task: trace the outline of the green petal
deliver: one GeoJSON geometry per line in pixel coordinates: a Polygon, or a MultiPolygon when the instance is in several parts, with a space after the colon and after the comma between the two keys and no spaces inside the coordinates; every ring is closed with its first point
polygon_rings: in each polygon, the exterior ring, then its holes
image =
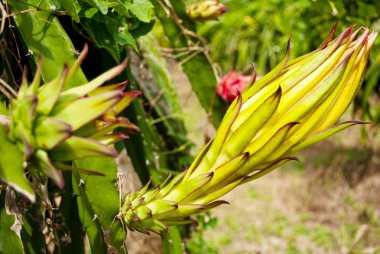
{"type": "Polygon", "coordinates": [[[201,204],[179,204],[177,209],[167,213],[158,214],[153,216],[155,219],[164,220],[171,220],[179,218],[183,218],[192,215],[194,215],[203,211],[205,211],[205,206],[201,204]]]}
{"type": "Polygon", "coordinates": [[[237,179],[237,180],[227,184],[223,185],[219,185],[219,189],[215,189],[206,193],[201,197],[191,201],[194,203],[200,204],[204,204],[209,203],[217,199],[226,194],[241,184],[241,181],[245,179],[245,177],[241,177],[243,178],[237,179]]]}
{"type": "Polygon", "coordinates": [[[332,127],[324,131],[315,134],[309,138],[305,140],[296,146],[295,146],[291,149],[289,153],[293,153],[300,150],[305,148],[329,137],[334,134],[343,130],[351,126],[359,124],[371,124],[370,122],[354,121],[348,121],[332,127]]]}
{"type": "Polygon", "coordinates": [[[165,199],[174,201],[178,203],[179,203],[188,196],[195,192],[209,182],[213,176],[213,172],[209,174],[204,174],[196,176],[190,179],[185,182],[182,182],[179,184],[172,190],[170,192],[165,198],[165,199]]]}
{"type": "Polygon", "coordinates": [[[240,183],[241,184],[243,184],[259,178],[269,173],[283,164],[289,161],[299,161],[298,158],[294,157],[283,157],[285,158],[281,158],[272,163],[267,167],[263,169],[258,172],[251,175],[243,179],[240,183]]]}
{"type": "Polygon", "coordinates": [[[82,126],[91,121],[97,118],[103,114],[119,101],[123,95],[118,91],[110,91],[95,96],[87,97],[76,100],[73,102],[61,103],[54,108],[50,115],[56,119],[67,123],[72,126],[74,131],[78,129],[82,126]]]}
{"type": "Polygon", "coordinates": [[[229,159],[235,157],[242,152],[256,135],[261,128],[268,120],[273,114],[276,110],[280,102],[281,96],[281,88],[279,88],[274,94],[264,101],[262,105],[255,111],[252,114],[228,139],[223,146],[221,153],[216,163],[218,165],[229,159]]]}
{"type": "Polygon", "coordinates": [[[144,205],[151,210],[152,214],[158,214],[170,212],[175,210],[178,208],[178,204],[176,202],[169,200],[155,200],[151,202],[147,203],[149,204],[144,205]]]}
{"type": "Polygon", "coordinates": [[[123,91],[126,87],[127,81],[126,81],[118,83],[107,85],[101,86],[97,88],[89,93],[87,94],[91,96],[95,95],[108,91],[116,90],[123,91]]]}
{"type": "Polygon", "coordinates": [[[53,180],[61,190],[64,186],[64,181],[62,173],[52,164],[48,155],[46,151],[40,149],[36,151],[34,156],[33,161],[34,162],[36,167],[40,170],[47,176],[53,180]]]}
{"type": "Polygon", "coordinates": [[[117,114],[121,113],[124,109],[128,107],[135,98],[141,94],[141,92],[139,91],[130,91],[128,92],[124,92],[123,98],[115,105],[113,109],[115,114],[117,114]]]}
{"type": "MultiPolygon", "coordinates": [[[[284,112],[280,112],[277,110],[270,120],[264,126],[257,135],[248,149],[248,151],[251,151],[263,146],[275,132],[279,128],[290,122],[302,122],[304,118],[317,109],[319,105],[329,98],[330,94],[334,92],[334,88],[338,85],[344,73],[344,70],[347,65],[347,61],[343,61],[335,70],[335,71],[329,74],[318,86],[303,97],[301,101],[296,102],[295,106],[289,109],[285,109],[284,112]]],[[[279,108],[281,107],[282,102],[286,97],[289,101],[293,98],[288,98],[284,94],[283,99],[280,103],[279,108]]]]}
{"type": "Polygon", "coordinates": [[[50,155],[54,161],[70,161],[88,157],[107,156],[116,157],[117,153],[112,147],[106,146],[97,141],[90,139],[80,137],[72,136],[63,143],[55,147],[50,151],[50,155]]]}
{"type": "Polygon", "coordinates": [[[210,140],[202,149],[198,154],[193,161],[191,165],[187,171],[185,171],[185,175],[183,179],[185,181],[192,175],[194,170],[198,168],[200,163],[201,163],[204,157],[207,153],[209,149],[212,144],[213,140],[210,140]]]}
{"type": "Polygon", "coordinates": [[[68,138],[72,135],[72,129],[70,125],[64,122],[55,119],[50,117],[40,117],[37,121],[34,133],[37,145],[43,149],[51,149],[55,146],[59,144],[68,138]]]}
{"type": "Polygon", "coordinates": [[[86,95],[100,86],[105,82],[112,79],[113,78],[120,74],[125,68],[127,64],[127,60],[124,60],[121,64],[105,72],[99,76],[92,80],[86,84],[65,90],[61,95],[60,100],[62,102],[64,101],[77,99],[86,95]]]}
{"type": "Polygon", "coordinates": [[[6,135],[6,128],[0,125],[0,143],[1,141],[0,150],[0,179],[18,192],[22,194],[26,197],[32,202],[36,201],[35,200],[35,195],[33,190],[30,184],[25,177],[25,173],[23,167],[24,157],[18,147],[9,140],[6,135]]]}
{"type": "Polygon", "coordinates": [[[16,100],[12,101],[11,109],[12,111],[12,121],[17,122],[19,121],[23,123],[26,128],[32,130],[35,117],[36,109],[38,103],[38,99],[36,95],[31,95],[26,97],[25,97],[20,100],[16,100]]]}
{"type": "MultiPolygon", "coordinates": [[[[182,203],[189,203],[190,201],[192,204],[194,199],[198,199],[210,192],[216,189],[219,189],[233,180],[229,179],[237,177],[236,173],[248,159],[249,155],[248,153],[239,156],[227,162],[213,171],[213,176],[210,181],[205,184],[202,188],[197,191],[192,193],[182,200],[182,203]]],[[[183,185],[187,185],[187,181],[180,183],[183,185]]]]}
{"type": "Polygon", "coordinates": [[[42,56],[39,56],[38,59],[37,67],[36,71],[34,75],[34,78],[32,82],[28,88],[27,93],[29,95],[36,95],[39,87],[40,87],[41,77],[41,73],[43,61],[42,56]]]}
{"type": "Polygon", "coordinates": [[[99,120],[97,124],[97,130],[87,137],[95,139],[100,139],[104,137],[105,135],[110,134],[112,133],[114,129],[119,128],[125,129],[128,130],[139,131],[139,128],[127,119],[123,117],[116,117],[118,118],[114,118],[110,121],[106,121],[102,120],[105,118],[99,120]]]}
{"type": "Polygon", "coordinates": [[[251,155],[247,162],[238,173],[241,176],[248,175],[251,170],[258,165],[263,162],[265,162],[265,159],[270,156],[280,146],[281,146],[284,141],[287,137],[291,129],[299,123],[295,122],[291,122],[280,128],[269,140],[264,146],[257,150],[258,147],[254,143],[246,149],[251,155]]]}
{"type": "Polygon", "coordinates": [[[122,132],[115,132],[111,134],[107,134],[96,140],[98,141],[105,145],[112,145],[118,142],[126,139],[129,137],[126,133],[122,132]]]}
{"type": "Polygon", "coordinates": [[[40,87],[38,91],[38,100],[39,102],[37,107],[37,111],[42,114],[47,115],[50,113],[57,101],[59,97],[65,83],[66,79],[67,72],[68,70],[66,66],[65,66],[61,74],[51,81],[47,83],[40,87]]]}
{"type": "MultiPolygon", "coordinates": [[[[186,172],[182,172],[174,177],[168,184],[161,188],[161,189],[158,195],[157,194],[157,199],[162,198],[162,199],[166,197],[166,195],[170,193],[181,180],[183,177],[185,173],[186,172]]],[[[149,194],[149,191],[148,192],[149,194]]]]}
{"type": "Polygon", "coordinates": [[[139,220],[142,220],[147,219],[152,217],[152,211],[146,206],[141,206],[137,207],[134,211],[135,215],[137,216],[139,220]]]}
{"type": "Polygon", "coordinates": [[[30,129],[26,128],[23,122],[16,123],[18,124],[9,130],[11,130],[10,137],[11,140],[16,142],[19,148],[24,154],[24,157],[26,161],[33,153],[34,149],[34,142],[32,134],[30,129]]]}
{"type": "Polygon", "coordinates": [[[248,89],[243,93],[243,102],[245,103],[246,100],[259,91],[266,85],[280,75],[283,69],[287,66],[290,56],[290,46],[291,40],[289,39],[287,46],[286,54],[285,55],[278,65],[275,67],[268,73],[257,81],[248,89]]]}

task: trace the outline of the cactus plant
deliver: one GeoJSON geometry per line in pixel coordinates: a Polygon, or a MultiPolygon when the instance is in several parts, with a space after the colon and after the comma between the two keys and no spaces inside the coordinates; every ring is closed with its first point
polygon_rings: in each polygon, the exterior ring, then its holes
{"type": "Polygon", "coordinates": [[[351,121],[335,125],[359,89],[370,51],[377,35],[362,27],[354,31],[351,25],[333,41],[334,27],[329,36],[316,51],[289,61],[289,47],[286,55],[276,68],[256,82],[251,84],[230,106],[213,140],[206,145],[186,172],[171,179],[152,189],[148,189],[148,184],[138,192],[128,194],[121,209],[121,215],[129,229],[145,232],[151,231],[160,232],[167,230],[167,225],[176,225],[188,222],[185,218],[225,203],[218,199],[236,187],[265,175],[287,161],[296,159],[293,155],[296,151],[311,145],[347,127],[365,122],[351,121]]]}

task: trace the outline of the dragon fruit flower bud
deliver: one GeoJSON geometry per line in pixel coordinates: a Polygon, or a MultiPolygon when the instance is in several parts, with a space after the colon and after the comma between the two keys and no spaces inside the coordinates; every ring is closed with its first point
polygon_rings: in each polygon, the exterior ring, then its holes
{"type": "Polygon", "coordinates": [[[239,185],[263,176],[289,160],[295,160],[294,152],[324,139],[352,125],[366,123],[358,121],[352,121],[336,124],[354,97],[361,84],[371,48],[377,35],[362,27],[354,31],[353,26],[349,27],[334,40],[335,25],[327,38],[317,50],[293,60],[289,60],[289,43],[286,56],[273,70],[245,89],[231,104],[218,129],[214,138],[202,150],[187,171],[150,190],[146,186],[138,192],[126,195],[121,211],[122,216],[128,228],[144,232],[152,231],[161,232],[167,231],[167,226],[187,223],[186,217],[199,213],[225,203],[221,197],[239,185]]]}
{"type": "Polygon", "coordinates": [[[13,155],[18,156],[17,163],[4,162],[9,159],[4,156],[0,158],[0,165],[6,165],[2,169],[13,174],[0,174],[0,179],[7,184],[33,201],[35,200],[35,194],[29,181],[24,177],[25,171],[29,172],[32,177],[41,180],[47,177],[53,180],[58,187],[62,188],[64,184],[63,177],[61,170],[72,170],[90,174],[103,175],[88,169],[83,169],[72,166],[69,162],[80,159],[99,156],[116,157],[118,152],[113,148],[114,143],[128,137],[125,133],[112,131],[117,128],[132,131],[139,129],[124,117],[116,116],[141,92],[135,91],[124,91],[125,83],[119,84],[102,86],[104,82],[110,80],[121,73],[126,67],[126,61],[102,74],[90,82],[71,88],[65,87],[78,69],[88,50],[87,45],[72,68],[65,66],[60,74],[54,79],[41,85],[41,71],[42,59],[39,64],[33,81],[29,83],[25,76],[18,92],[10,101],[10,108],[0,105],[0,118],[9,120],[0,125],[0,138],[7,149],[13,151],[13,155]]]}
{"type": "Polygon", "coordinates": [[[212,20],[218,19],[219,15],[220,16],[227,11],[227,7],[217,1],[213,0],[206,0],[195,3],[194,3],[188,6],[186,11],[190,19],[199,21],[212,20]]]}

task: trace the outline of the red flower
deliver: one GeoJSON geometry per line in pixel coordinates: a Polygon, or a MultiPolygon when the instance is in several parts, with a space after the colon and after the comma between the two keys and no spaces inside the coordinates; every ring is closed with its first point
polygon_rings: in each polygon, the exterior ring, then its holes
{"type": "Polygon", "coordinates": [[[222,99],[228,103],[230,103],[238,96],[239,92],[242,92],[250,82],[252,77],[250,76],[240,75],[237,71],[233,71],[223,77],[218,86],[216,90],[216,92],[222,99]]]}

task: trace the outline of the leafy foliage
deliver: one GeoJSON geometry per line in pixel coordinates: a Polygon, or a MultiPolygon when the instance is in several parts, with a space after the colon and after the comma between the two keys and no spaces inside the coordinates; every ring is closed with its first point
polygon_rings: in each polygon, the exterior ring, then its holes
{"type": "Polygon", "coordinates": [[[20,235],[17,235],[21,232],[17,232],[18,228],[16,227],[21,227],[15,214],[8,214],[9,209],[6,208],[5,201],[5,191],[0,191],[0,237],[2,241],[0,245],[0,253],[13,253],[17,254],[19,253],[23,253],[24,249],[21,240],[20,235]]]}
{"type": "Polygon", "coordinates": [[[292,46],[291,55],[298,56],[319,47],[318,43],[326,36],[326,32],[337,21],[343,23],[343,27],[355,22],[361,25],[372,27],[374,31],[378,31],[378,17],[380,13],[380,4],[376,1],[369,1],[370,3],[359,1],[355,2],[342,0],[336,1],[310,1],[306,0],[290,2],[283,0],[256,1],[242,0],[232,1],[220,1],[228,5],[229,11],[221,17],[219,21],[214,21],[198,25],[198,32],[208,40],[211,44],[213,60],[220,64],[224,71],[235,69],[243,69],[253,63],[258,70],[260,75],[265,74],[269,69],[273,68],[283,55],[281,50],[286,44],[291,34],[292,46]]]}
{"type": "MultiPolygon", "coordinates": [[[[329,0],[319,1],[312,1],[304,0],[291,2],[284,0],[260,0],[256,1],[242,0],[225,0],[220,1],[229,7],[229,11],[218,20],[198,25],[198,33],[208,40],[211,46],[211,58],[220,65],[222,71],[227,72],[233,69],[246,71],[253,63],[260,76],[275,66],[284,54],[282,49],[291,35],[292,47],[291,52],[292,56],[297,56],[315,49],[325,36],[328,29],[337,21],[344,26],[354,23],[372,28],[375,32],[380,30],[380,3],[376,1],[353,1],[343,0],[333,1],[329,0]]],[[[380,40],[377,39],[370,60],[371,64],[361,91],[357,100],[357,107],[364,109],[364,118],[379,122],[379,107],[380,87],[379,83],[380,69],[376,67],[380,64],[379,53],[380,40]]]]}
{"type": "Polygon", "coordinates": [[[67,12],[75,22],[82,26],[94,41],[98,47],[106,49],[116,61],[120,61],[121,52],[126,45],[131,46],[134,50],[138,51],[135,38],[142,35],[141,30],[148,31],[153,24],[153,4],[148,0],[113,0],[109,1],[97,0],[88,0],[82,1],[75,0],[71,1],[63,1],[61,5],[67,12]]]}

